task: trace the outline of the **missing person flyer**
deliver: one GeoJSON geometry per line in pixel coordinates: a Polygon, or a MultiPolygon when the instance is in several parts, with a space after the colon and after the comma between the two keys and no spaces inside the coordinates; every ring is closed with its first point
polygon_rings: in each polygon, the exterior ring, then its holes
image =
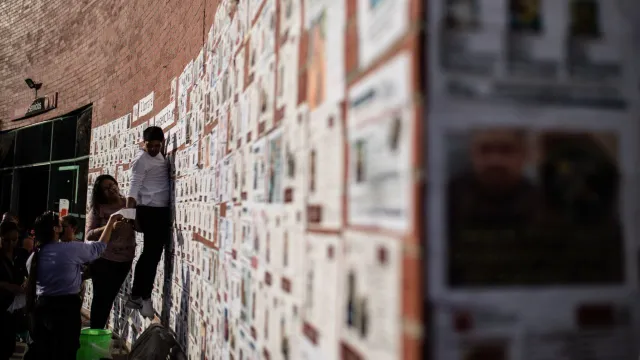
{"type": "Polygon", "coordinates": [[[469,0],[440,0],[431,3],[430,18],[432,41],[428,41],[430,78],[426,165],[430,183],[426,198],[427,248],[426,275],[432,305],[433,359],[446,360],[494,359],[498,360],[613,359],[637,359],[639,349],[633,339],[640,324],[637,311],[639,246],[637,218],[638,208],[639,121],[633,79],[639,78],[625,39],[614,24],[624,21],[615,1],[578,0],[554,2],[539,0],[506,0],[489,3],[469,0]]]}

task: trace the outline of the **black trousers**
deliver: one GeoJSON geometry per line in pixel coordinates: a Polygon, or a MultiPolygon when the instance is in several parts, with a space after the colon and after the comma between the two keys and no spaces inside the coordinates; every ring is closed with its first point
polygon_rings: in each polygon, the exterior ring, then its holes
{"type": "Polygon", "coordinates": [[[33,359],[40,360],[75,360],[77,351],[80,345],[79,340],[81,329],[81,301],[79,295],[66,295],[64,296],[40,296],[37,300],[33,315],[33,339],[37,346],[34,346],[35,353],[33,359]]]}
{"type": "Polygon", "coordinates": [[[112,307],[114,301],[131,268],[132,261],[124,262],[117,262],[100,258],[90,265],[93,285],[93,294],[90,317],[90,327],[93,329],[104,329],[107,323],[112,307]]]}
{"type": "Polygon", "coordinates": [[[171,211],[169,207],[159,207],[137,206],[136,215],[136,220],[140,229],[143,233],[144,237],[144,247],[136,265],[132,290],[131,297],[141,297],[146,300],[151,297],[158,264],[160,260],[165,245],[169,243],[171,232],[171,211]]]}
{"type": "Polygon", "coordinates": [[[16,346],[16,327],[15,316],[4,309],[0,315],[0,360],[9,360],[12,356],[15,350],[16,346]]]}

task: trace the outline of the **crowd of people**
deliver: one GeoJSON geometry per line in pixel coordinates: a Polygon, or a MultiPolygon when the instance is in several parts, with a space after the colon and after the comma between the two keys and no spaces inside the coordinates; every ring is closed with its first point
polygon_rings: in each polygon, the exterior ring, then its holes
{"type": "Polygon", "coordinates": [[[0,226],[0,360],[10,359],[15,349],[17,334],[28,331],[29,347],[24,359],[72,360],[76,358],[82,324],[81,310],[85,279],[91,279],[93,283],[93,295],[90,312],[90,327],[96,329],[106,328],[113,303],[131,269],[135,254],[136,230],[144,234],[144,248],[135,268],[132,291],[125,306],[139,311],[145,317],[152,318],[156,315],[150,300],[157,268],[164,247],[170,239],[171,220],[170,201],[170,167],[163,153],[164,135],[160,127],[149,127],[144,132],[144,147],[133,161],[131,187],[126,197],[121,195],[116,179],[110,174],[99,175],[93,185],[83,240],[77,218],[68,215],[61,218],[54,212],[48,211],[36,218],[32,231],[23,232],[15,215],[5,212],[0,226]],[[120,210],[126,208],[136,208],[135,218],[125,218],[120,210]]]}

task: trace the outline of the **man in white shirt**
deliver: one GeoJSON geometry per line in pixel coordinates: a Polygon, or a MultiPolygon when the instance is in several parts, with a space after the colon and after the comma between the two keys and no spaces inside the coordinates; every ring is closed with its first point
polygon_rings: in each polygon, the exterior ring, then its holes
{"type": "Polygon", "coordinates": [[[161,152],[164,140],[164,134],[161,128],[156,126],[151,126],[144,130],[143,136],[144,142],[144,147],[132,162],[131,184],[127,200],[127,208],[136,208],[136,220],[138,228],[144,235],[144,246],[143,251],[136,265],[131,295],[126,305],[127,307],[140,310],[141,315],[153,319],[155,311],[150,300],[157,269],[164,247],[170,240],[171,223],[169,163],[161,152]]]}

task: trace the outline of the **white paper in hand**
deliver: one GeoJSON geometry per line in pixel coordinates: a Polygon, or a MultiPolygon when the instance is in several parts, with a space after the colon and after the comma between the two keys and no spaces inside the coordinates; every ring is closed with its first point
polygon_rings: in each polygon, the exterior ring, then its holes
{"type": "Polygon", "coordinates": [[[14,300],[7,310],[7,311],[12,313],[17,310],[24,308],[26,305],[26,299],[25,295],[18,295],[14,297],[14,300]]]}
{"type": "Polygon", "coordinates": [[[113,214],[118,214],[122,215],[125,219],[128,219],[135,220],[136,216],[136,209],[132,208],[125,208],[120,210],[113,214]]]}

